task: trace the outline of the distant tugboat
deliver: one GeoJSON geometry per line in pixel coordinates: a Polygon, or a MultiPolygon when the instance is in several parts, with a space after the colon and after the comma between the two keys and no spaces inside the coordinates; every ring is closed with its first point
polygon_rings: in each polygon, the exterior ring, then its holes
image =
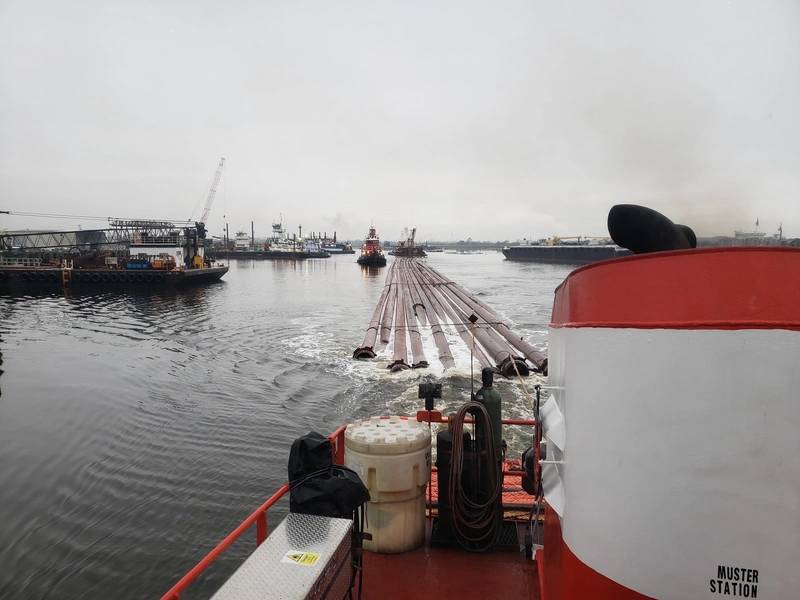
{"type": "Polygon", "coordinates": [[[379,238],[377,234],[374,226],[370,226],[369,231],[361,250],[361,254],[357,260],[359,265],[366,266],[384,267],[387,263],[386,257],[383,254],[379,238]]]}

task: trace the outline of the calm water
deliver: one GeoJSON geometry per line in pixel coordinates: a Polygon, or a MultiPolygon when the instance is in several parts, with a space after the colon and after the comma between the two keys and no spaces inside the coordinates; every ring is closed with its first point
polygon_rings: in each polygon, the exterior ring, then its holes
{"type": "MultiPolygon", "coordinates": [[[[417,410],[416,387],[421,379],[441,376],[431,338],[425,341],[432,368],[391,375],[384,370],[386,360],[358,364],[349,357],[360,343],[387,271],[362,272],[351,255],[296,263],[235,261],[221,284],[174,293],[68,295],[0,298],[0,351],[3,355],[0,408],[0,598],[157,598],[284,480],[290,442],[308,430],[331,431],[339,424],[365,415],[409,412],[417,410]]],[[[496,252],[474,255],[434,254],[427,260],[444,274],[484,296],[484,300],[516,324],[515,330],[544,347],[553,291],[570,268],[507,262],[496,252]]],[[[254,546],[254,533],[238,544],[193,588],[195,598],[208,596],[254,546]]],[[[456,351],[457,369],[443,381],[447,404],[453,407],[469,397],[469,354],[456,351]]],[[[516,384],[500,382],[507,416],[527,416],[525,400],[516,384]]],[[[278,523],[280,510],[270,518],[278,523]]]]}

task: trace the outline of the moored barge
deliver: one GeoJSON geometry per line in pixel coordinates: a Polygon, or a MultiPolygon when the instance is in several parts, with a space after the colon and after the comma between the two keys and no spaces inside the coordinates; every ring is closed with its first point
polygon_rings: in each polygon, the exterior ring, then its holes
{"type": "Polygon", "coordinates": [[[111,287],[173,287],[218,281],[229,271],[227,266],[211,266],[188,269],[135,269],[102,267],[90,268],[73,268],[67,265],[59,266],[12,264],[0,264],[0,290],[12,291],[29,289],[33,287],[66,288],[111,287]]]}
{"type": "Polygon", "coordinates": [[[508,261],[572,264],[578,265],[617,258],[628,255],[629,251],[612,244],[596,245],[563,244],[559,245],[535,244],[537,245],[519,245],[503,247],[501,251],[508,261]]]}
{"type": "Polygon", "coordinates": [[[38,286],[67,288],[100,286],[111,287],[129,286],[170,287],[219,281],[229,271],[227,266],[213,262],[205,256],[205,230],[203,225],[198,223],[196,227],[188,227],[181,230],[169,230],[158,234],[136,230],[125,243],[126,249],[121,249],[122,244],[105,243],[103,250],[96,248],[91,252],[49,259],[38,257],[33,253],[14,254],[10,253],[0,256],[0,289],[11,291],[38,286]]]}

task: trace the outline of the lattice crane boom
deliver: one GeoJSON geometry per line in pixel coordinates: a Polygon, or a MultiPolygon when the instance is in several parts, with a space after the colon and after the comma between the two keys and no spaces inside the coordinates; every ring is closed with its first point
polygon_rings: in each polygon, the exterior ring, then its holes
{"type": "Polygon", "coordinates": [[[205,224],[209,216],[211,209],[222,174],[225,160],[225,157],[221,157],[210,188],[208,194],[199,223],[205,224]]]}

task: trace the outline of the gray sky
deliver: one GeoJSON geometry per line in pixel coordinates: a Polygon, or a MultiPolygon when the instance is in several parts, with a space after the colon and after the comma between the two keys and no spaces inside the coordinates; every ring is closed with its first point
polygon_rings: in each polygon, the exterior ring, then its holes
{"type": "MultiPolygon", "coordinates": [[[[762,230],[774,231],[782,221],[786,235],[800,235],[800,2],[790,1],[538,2],[399,2],[353,1],[152,2],[0,0],[0,209],[115,216],[188,218],[203,200],[220,155],[229,159],[208,226],[218,234],[225,214],[233,231],[255,221],[258,235],[282,212],[289,226],[359,238],[373,219],[384,239],[395,239],[404,225],[417,225],[420,239],[509,239],[556,234],[605,234],[605,215],[614,202],[645,203],[709,235],[750,227],[758,216],[762,230]]],[[[0,229],[77,224],[0,216],[0,229]]]]}

